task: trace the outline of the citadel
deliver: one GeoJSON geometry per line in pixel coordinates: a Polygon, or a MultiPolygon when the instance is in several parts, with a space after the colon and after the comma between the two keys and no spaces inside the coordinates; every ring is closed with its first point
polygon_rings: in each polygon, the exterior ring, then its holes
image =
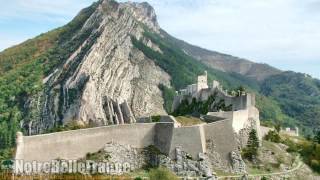
{"type": "MultiPolygon", "coordinates": [[[[18,133],[17,138],[16,160],[23,160],[27,162],[37,161],[38,162],[49,162],[56,159],[71,160],[80,159],[84,157],[89,153],[94,153],[104,148],[108,147],[112,153],[117,153],[117,148],[142,149],[151,146],[155,147],[164,155],[160,161],[160,164],[165,166],[177,173],[179,175],[187,175],[191,172],[195,175],[204,175],[208,177],[212,174],[212,167],[230,172],[241,173],[245,172],[245,164],[242,159],[240,153],[240,149],[246,145],[249,132],[254,128],[257,132],[259,139],[261,139],[260,127],[259,112],[255,106],[255,98],[254,94],[240,92],[236,95],[230,95],[224,91],[218,82],[214,80],[210,87],[208,86],[207,77],[206,71],[204,75],[198,76],[198,80],[196,84],[188,85],[186,89],[181,90],[175,95],[173,106],[173,110],[179,107],[179,104],[184,100],[192,101],[193,97],[201,101],[207,100],[211,95],[215,94],[218,99],[224,100],[225,104],[232,106],[232,111],[226,111],[208,112],[204,117],[203,123],[191,126],[183,126],[172,116],[167,115],[161,116],[159,122],[154,122],[137,119],[138,120],[121,120],[124,119],[134,119],[123,115],[116,122],[124,122],[108,126],[46,134],[30,136],[23,136],[22,133],[18,133]]],[[[125,160],[132,159],[132,164],[136,164],[136,168],[142,167],[137,162],[137,156],[133,155],[125,160]]],[[[131,112],[126,107],[126,111],[131,112]]]]}

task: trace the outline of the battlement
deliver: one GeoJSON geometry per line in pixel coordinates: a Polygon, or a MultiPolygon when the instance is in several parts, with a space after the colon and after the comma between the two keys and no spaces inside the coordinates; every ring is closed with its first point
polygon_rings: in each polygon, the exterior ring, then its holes
{"type": "Polygon", "coordinates": [[[210,140],[222,143],[215,146],[219,147],[217,151],[225,163],[229,163],[229,153],[233,151],[237,148],[236,138],[233,132],[232,125],[232,121],[227,119],[222,121],[185,127],[177,126],[174,117],[161,117],[161,122],[155,123],[141,123],[117,125],[77,130],[32,136],[23,136],[20,132],[17,137],[19,141],[17,148],[15,159],[23,160],[27,162],[37,161],[40,162],[49,162],[56,159],[73,160],[85,157],[87,153],[94,153],[99,151],[106,144],[110,142],[115,142],[121,144],[130,145],[137,148],[143,148],[152,145],[156,146],[159,150],[170,157],[175,158],[175,147],[180,147],[194,158],[198,158],[198,153],[205,153],[207,149],[206,141],[210,140]],[[224,143],[225,138],[228,138],[228,144],[224,143]]]}

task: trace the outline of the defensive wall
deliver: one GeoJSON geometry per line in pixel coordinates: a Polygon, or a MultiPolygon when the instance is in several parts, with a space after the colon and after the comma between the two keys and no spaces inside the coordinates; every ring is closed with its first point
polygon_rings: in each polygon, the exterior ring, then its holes
{"type": "MultiPolygon", "coordinates": [[[[17,144],[16,159],[28,161],[37,161],[44,162],[56,159],[63,159],[74,160],[85,157],[87,153],[92,153],[97,152],[103,148],[106,143],[114,141],[118,143],[131,145],[138,148],[142,148],[151,145],[156,145],[154,140],[156,133],[156,127],[164,125],[173,126],[173,124],[159,123],[160,124],[151,123],[149,124],[133,124],[117,125],[94,128],[77,130],[48,134],[32,136],[24,136],[18,135],[17,140],[17,144]]],[[[170,128],[166,126],[166,130],[170,131],[170,128]]],[[[159,145],[161,145],[159,141],[159,145]]]]}
{"type": "Polygon", "coordinates": [[[249,107],[254,107],[256,103],[255,102],[255,95],[250,93],[246,93],[245,95],[237,96],[231,96],[226,93],[220,89],[217,88],[213,89],[209,88],[207,89],[203,89],[201,90],[193,96],[187,95],[177,95],[174,97],[173,106],[173,111],[177,109],[183,100],[186,99],[191,103],[193,98],[195,98],[198,100],[204,101],[206,100],[212,95],[216,94],[216,97],[225,101],[226,106],[232,105],[232,110],[234,111],[246,109],[249,107]]]}
{"type": "Polygon", "coordinates": [[[255,127],[253,128],[257,130],[257,134],[260,140],[263,138],[262,134],[260,130],[259,112],[257,108],[253,107],[249,107],[249,108],[243,110],[224,112],[225,111],[215,112],[209,112],[204,118],[208,120],[209,122],[211,118],[213,123],[216,120],[231,119],[232,125],[234,131],[239,134],[241,130],[242,130],[250,126],[254,126],[255,127]]]}
{"type": "Polygon", "coordinates": [[[207,152],[207,141],[215,142],[215,151],[222,157],[224,161],[230,163],[230,152],[236,150],[238,145],[236,141],[235,132],[232,126],[232,119],[227,119],[207,124],[203,124],[187,127],[174,127],[174,123],[170,122],[150,123],[142,123],[118,125],[86,129],[77,130],[48,134],[32,136],[23,136],[20,132],[17,137],[17,146],[15,159],[29,162],[33,161],[46,162],[57,159],[76,160],[85,157],[87,153],[95,153],[102,149],[104,145],[110,142],[115,142],[120,144],[129,145],[138,148],[143,148],[152,145],[156,146],[162,152],[169,155],[170,158],[175,158],[175,148],[180,146],[182,150],[190,154],[193,158],[197,159],[199,153],[203,153],[207,152]]]}

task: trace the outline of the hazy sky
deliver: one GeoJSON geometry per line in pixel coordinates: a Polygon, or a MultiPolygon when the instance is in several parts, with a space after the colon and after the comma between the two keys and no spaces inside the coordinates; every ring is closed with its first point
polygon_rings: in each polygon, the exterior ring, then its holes
{"type": "MultiPolygon", "coordinates": [[[[214,50],[230,54],[257,62],[264,62],[284,70],[293,70],[310,74],[320,79],[320,0],[145,0],[152,4],[156,10],[161,27],[171,34],[190,43],[214,50]]],[[[0,50],[4,49],[34,36],[65,24],[73,18],[79,10],[91,4],[95,0],[0,0],[1,4],[0,11],[0,50]]]]}

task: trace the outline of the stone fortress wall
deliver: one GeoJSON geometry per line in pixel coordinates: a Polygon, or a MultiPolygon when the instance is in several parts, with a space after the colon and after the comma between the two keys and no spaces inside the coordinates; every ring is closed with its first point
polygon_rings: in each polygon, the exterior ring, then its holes
{"type": "MultiPolygon", "coordinates": [[[[63,159],[74,160],[85,157],[87,153],[91,153],[98,152],[108,142],[114,142],[131,145],[138,148],[142,148],[150,145],[154,145],[154,140],[156,129],[165,124],[138,124],[131,124],[117,125],[85,129],[62,132],[41,135],[29,136],[24,136],[20,133],[17,137],[17,142],[16,159],[28,161],[37,161],[44,162],[59,159],[63,159]]],[[[171,130],[167,126],[166,129],[171,130]]]]}
{"type": "Polygon", "coordinates": [[[163,116],[162,120],[168,119],[172,119],[172,122],[144,123],[117,125],[77,130],[32,136],[24,136],[19,132],[17,136],[17,146],[15,159],[27,162],[37,161],[40,162],[49,162],[56,159],[75,160],[85,157],[87,153],[93,153],[97,152],[103,148],[105,144],[112,142],[126,145],[130,145],[137,148],[143,148],[152,145],[156,146],[160,151],[166,154],[174,160],[177,146],[190,154],[194,159],[198,159],[198,153],[207,153],[207,141],[215,142],[215,152],[219,154],[225,163],[229,163],[230,157],[230,152],[237,150],[237,143],[233,131],[231,118],[224,120],[207,124],[206,123],[198,125],[186,127],[181,127],[175,124],[174,118],[170,116],[163,116]]]}

